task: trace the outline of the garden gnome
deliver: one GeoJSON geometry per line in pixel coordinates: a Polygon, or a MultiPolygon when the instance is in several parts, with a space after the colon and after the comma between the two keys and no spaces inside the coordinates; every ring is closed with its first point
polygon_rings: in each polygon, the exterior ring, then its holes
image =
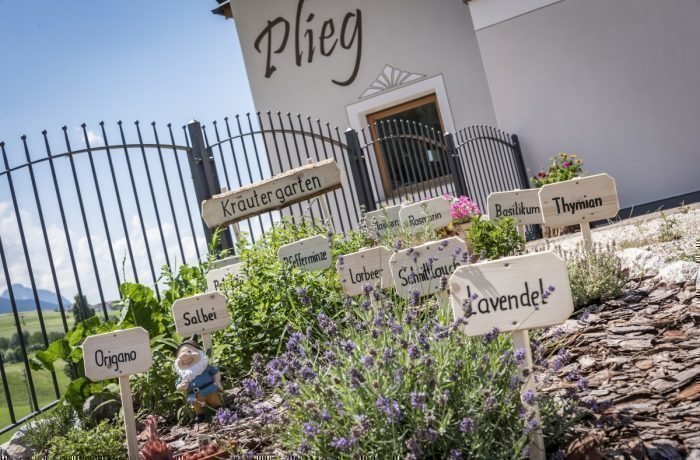
{"type": "Polygon", "coordinates": [[[197,335],[183,341],[176,351],[175,368],[179,377],[176,383],[176,389],[187,394],[187,399],[193,406],[197,423],[201,422],[205,419],[204,411],[206,406],[215,409],[222,406],[221,390],[223,389],[221,382],[221,375],[217,367],[209,365],[207,356],[197,341],[197,335]]]}

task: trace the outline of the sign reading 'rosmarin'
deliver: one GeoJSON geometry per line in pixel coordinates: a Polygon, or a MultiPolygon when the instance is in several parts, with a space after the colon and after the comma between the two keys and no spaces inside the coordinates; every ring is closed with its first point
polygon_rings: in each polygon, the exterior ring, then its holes
{"type": "Polygon", "coordinates": [[[450,211],[450,204],[449,200],[443,197],[438,197],[413,204],[403,207],[399,213],[401,224],[410,232],[417,232],[427,227],[433,229],[438,229],[448,226],[452,221],[452,217],[450,211]]]}
{"type": "Polygon", "coordinates": [[[491,193],[488,197],[488,215],[490,220],[507,217],[515,220],[517,225],[531,225],[542,224],[543,220],[539,200],[539,189],[530,189],[528,190],[516,190],[512,191],[491,193]]]}
{"type": "Polygon", "coordinates": [[[227,224],[231,224],[262,213],[287,207],[298,202],[310,199],[341,187],[341,172],[335,160],[329,159],[297,168],[273,177],[269,179],[245,186],[236,190],[216,195],[202,203],[202,217],[207,225],[212,228],[227,224]]]}
{"type": "Polygon", "coordinates": [[[560,227],[615,217],[620,210],[615,181],[612,177],[606,174],[599,174],[592,176],[573,179],[543,186],[539,192],[539,199],[545,225],[552,227],[560,227]]]}

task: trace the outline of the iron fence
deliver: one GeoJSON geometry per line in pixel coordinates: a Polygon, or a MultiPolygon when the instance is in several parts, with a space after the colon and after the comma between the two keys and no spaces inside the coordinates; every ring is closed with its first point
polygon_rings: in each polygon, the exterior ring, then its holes
{"type": "Polygon", "coordinates": [[[176,270],[179,264],[199,262],[206,255],[211,233],[200,217],[200,202],[218,193],[239,188],[311,162],[334,158],[342,170],[342,188],[318,198],[250,218],[223,230],[221,244],[230,249],[244,237],[253,243],[281,217],[319,219],[322,214],[319,200],[327,200],[334,230],[344,232],[356,227],[360,214],[384,206],[447,194],[472,196],[484,209],[487,194],[496,191],[528,187],[517,138],[488,127],[468,127],[452,135],[412,122],[391,119],[357,132],[351,129],[344,132],[317,119],[282,113],[261,112],[230,118],[204,126],[194,120],[180,129],[153,123],[145,130],[137,121],[133,125],[100,123],[95,131],[83,124],[77,132],[64,127],[58,142],[45,131],[35,144],[24,135],[16,145],[0,143],[4,169],[0,174],[0,259],[17,350],[14,363],[8,363],[0,349],[0,375],[6,412],[0,409],[0,427],[3,411],[8,414],[7,424],[0,429],[1,435],[54,405],[61,396],[65,378],[60,373],[32,370],[29,363],[33,351],[47,346],[52,333],[65,334],[72,326],[70,301],[63,296],[92,299],[104,320],[110,318],[113,301],[120,298],[119,285],[128,279],[152,286],[160,299],[160,271],[164,265],[176,270]],[[23,316],[37,315],[39,342],[29,343],[23,316]],[[24,379],[21,386],[16,386],[16,374],[24,379]],[[19,280],[30,288],[14,284],[19,280]],[[46,321],[49,314],[57,321],[46,321]]]}

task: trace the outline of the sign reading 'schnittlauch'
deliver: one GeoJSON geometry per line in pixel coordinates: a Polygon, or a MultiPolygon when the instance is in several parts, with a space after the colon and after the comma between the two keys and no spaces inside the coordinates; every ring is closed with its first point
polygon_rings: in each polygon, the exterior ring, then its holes
{"type": "Polygon", "coordinates": [[[336,266],[340,278],[343,291],[346,295],[353,296],[362,294],[366,285],[372,286],[379,285],[380,288],[387,288],[392,286],[392,280],[389,262],[391,255],[391,251],[385,247],[379,246],[369,249],[363,250],[350,254],[339,257],[336,266]]]}
{"type": "Polygon", "coordinates": [[[422,245],[397,252],[390,258],[390,265],[393,281],[397,294],[403,298],[410,298],[413,294],[421,297],[435,293],[446,288],[447,280],[458,267],[468,261],[467,247],[464,241],[457,237],[451,237],[443,240],[430,242],[422,245]]]}
{"type": "Polygon", "coordinates": [[[327,269],[331,266],[332,260],[330,241],[327,237],[320,235],[309,237],[281,247],[278,252],[278,259],[299,268],[304,271],[315,271],[327,269]]]}
{"type": "Polygon", "coordinates": [[[538,405],[532,397],[537,393],[533,375],[533,358],[528,333],[530,329],[560,324],[567,320],[574,308],[566,264],[562,259],[550,252],[546,252],[500,259],[495,261],[459,267],[449,280],[452,309],[456,320],[461,320],[466,334],[472,336],[486,335],[496,328],[501,331],[511,331],[514,348],[525,352],[518,362],[523,383],[522,391],[523,407],[531,407],[531,416],[539,428],[530,432],[530,459],[545,460],[545,448],[538,405]]]}
{"type": "Polygon", "coordinates": [[[212,228],[223,225],[235,223],[250,217],[266,212],[281,209],[296,203],[316,197],[341,187],[341,171],[334,159],[329,159],[299,167],[266,180],[251,184],[235,190],[216,195],[202,203],[202,217],[207,225],[212,228]]]}
{"type": "Polygon", "coordinates": [[[577,178],[566,181],[545,185],[539,191],[539,199],[544,221],[547,226],[554,227],[560,227],[579,224],[584,222],[589,223],[593,221],[615,217],[620,210],[615,180],[607,174],[599,174],[593,176],[577,178]]]}
{"type": "Polygon", "coordinates": [[[539,199],[539,189],[529,189],[527,190],[517,190],[492,193],[488,196],[487,203],[489,219],[493,220],[506,217],[514,219],[517,225],[534,225],[544,223],[542,216],[539,199]]]}
{"type": "Polygon", "coordinates": [[[399,213],[402,208],[401,204],[388,207],[375,211],[369,212],[365,215],[365,225],[372,230],[376,226],[376,233],[380,236],[384,234],[398,229],[401,225],[399,213]]]}
{"type": "Polygon", "coordinates": [[[132,397],[129,381],[129,375],[136,374],[148,371],[152,365],[152,354],[150,346],[150,340],[148,332],[140,327],[130,329],[114,331],[107,333],[87,337],[82,345],[85,377],[93,381],[100,381],[115,378],[119,379],[120,390],[129,457],[130,460],[137,460],[139,456],[138,443],[132,397]]]}
{"type": "Polygon", "coordinates": [[[400,224],[409,231],[415,233],[427,227],[433,229],[439,229],[448,226],[452,221],[452,217],[450,211],[450,202],[447,198],[441,197],[431,199],[405,206],[399,210],[400,224]]]}

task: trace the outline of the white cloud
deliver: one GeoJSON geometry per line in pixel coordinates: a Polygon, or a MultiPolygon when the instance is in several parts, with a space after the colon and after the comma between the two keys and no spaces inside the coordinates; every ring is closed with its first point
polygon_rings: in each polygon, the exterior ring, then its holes
{"type": "MultiPolygon", "coordinates": [[[[91,147],[99,146],[104,144],[102,136],[96,131],[90,129],[86,129],[87,139],[91,147]]],[[[76,127],[75,129],[79,138],[81,143],[84,144],[85,142],[85,136],[82,127],[76,127]]]]}

